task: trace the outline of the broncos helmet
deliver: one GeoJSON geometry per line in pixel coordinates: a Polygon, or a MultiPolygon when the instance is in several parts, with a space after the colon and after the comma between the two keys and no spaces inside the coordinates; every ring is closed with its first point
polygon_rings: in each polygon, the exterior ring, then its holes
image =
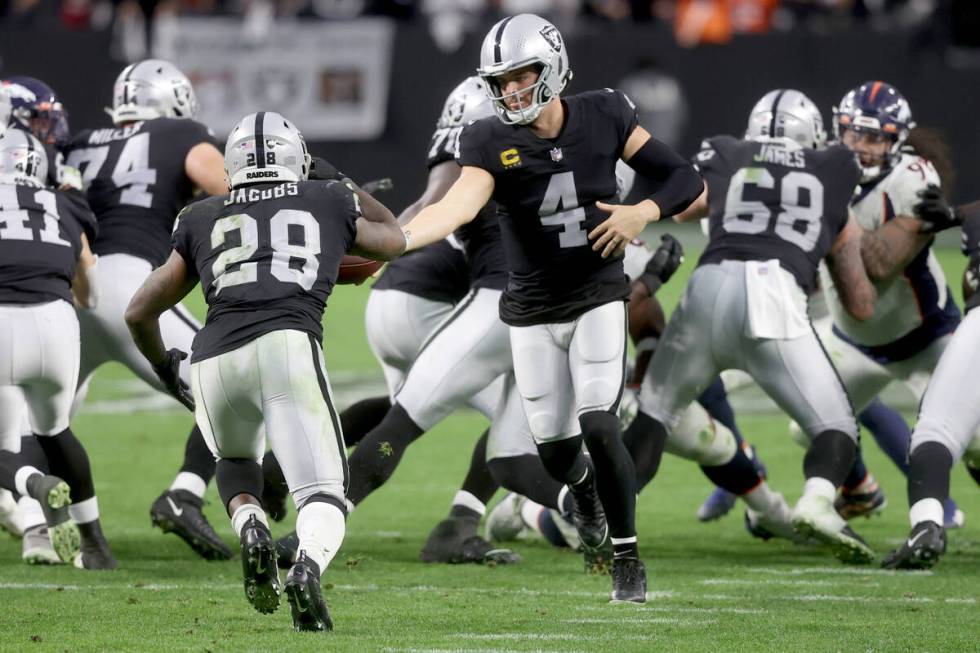
{"type": "Polygon", "coordinates": [[[116,125],[132,121],[149,120],[162,117],[181,118],[193,118],[200,107],[191,82],[176,66],[166,60],[148,59],[127,66],[116,79],[113,91],[113,107],[107,111],[116,125]]]}
{"type": "Polygon", "coordinates": [[[0,183],[13,184],[28,184],[40,187],[45,186],[48,172],[48,166],[47,155],[44,147],[39,140],[25,130],[17,129],[9,129],[0,139],[0,183]]]}
{"type": "Polygon", "coordinates": [[[835,138],[842,143],[845,130],[850,130],[857,133],[877,135],[887,139],[891,144],[880,165],[861,165],[863,182],[876,178],[891,168],[910,132],[915,126],[909,104],[902,94],[894,87],[882,81],[868,81],[849,91],[833,109],[833,126],[835,138]]]}
{"type": "Polygon", "coordinates": [[[551,22],[532,14],[522,14],[502,19],[489,30],[482,44],[478,74],[485,82],[487,94],[499,119],[506,124],[528,125],[539,116],[545,105],[560,93],[572,76],[568,63],[567,49],[559,31],[551,22]],[[539,79],[530,87],[509,95],[504,95],[498,80],[498,76],[532,65],[538,68],[539,79]],[[511,111],[505,101],[510,97],[529,92],[533,93],[529,107],[511,111]]]}
{"type": "Polygon", "coordinates": [[[71,137],[68,122],[68,115],[53,89],[43,82],[35,78],[22,76],[17,76],[3,80],[2,84],[4,92],[10,98],[12,124],[31,133],[44,143],[60,148],[66,145],[71,137]]]}
{"type": "Polygon", "coordinates": [[[307,180],[310,170],[311,159],[302,135],[292,123],[276,112],[259,112],[245,116],[230,132],[225,149],[225,170],[232,188],[248,184],[307,180]]]}
{"type": "Polygon", "coordinates": [[[751,140],[761,138],[789,138],[803,147],[819,149],[826,143],[826,133],[823,126],[823,119],[817,106],[802,92],[792,89],[778,89],[766,93],[754,106],[750,113],[745,138],[751,140]]]}

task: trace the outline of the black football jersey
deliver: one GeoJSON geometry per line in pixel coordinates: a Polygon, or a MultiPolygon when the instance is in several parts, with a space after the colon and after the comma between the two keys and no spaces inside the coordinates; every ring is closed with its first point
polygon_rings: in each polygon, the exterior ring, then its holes
{"type": "Polygon", "coordinates": [[[322,341],[322,311],[337,279],[340,260],[354,242],[360,208],[353,190],[339,181],[304,181],[280,184],[264,184],[233,190],[229,195],[212,197],[190,205],[181,213],[172,239],[173,247],[198,274],[208,307],[205,325],[194,339],[192,363],[235,349],[269,332],[290,329],[307,332],[322,341]]]}
{"type": "Polygon", "coordinates": [[[0,184],[0,304],[37,304],[62,299],[72,303],[71,286],[81,248],[81,234],[85,233],[90,242],[94,240],[97,232],[96,219],[84,201],[56,190],[30,185],[0,184]]]}
{"type": "Polygon", "coordinates": [[[837,236],[848,220],[848,203],[858,182],[860,174],[852,152],[840,146],[831,146],[824,150],[802,148],[785,139],[745,140],[727,136],[719,136],[706,140],[695,161],[709,188],[709,242],[698,264],[716,263],[726,260],[779,260],[782,267],[792,273],[802,288],[808,292],[816,288],[818,263],[828,254],[837,236]]]}
{"type": "Polygon", "coordinates": [[[505,124],[495,117],[485,118],[466,125],[461,135],[457,160],[461,165],[480,167],[491,173],[495,181],[493,198],[498,204],[500,225],[510,275],[499,307],[502,321],[517,326],[571,321],[593,307],[629,296],[629,286],[623,267],[623,256],[602,258],[586,235],[609,216],[595,208],[596,201],[618,203],[615,169],[627,139],[638,123],[632,103],[621,92],[608,89],[579,94],[562,99],[566,114],[563,129],[553,141],[540,138],[528,127],[505,124]]]}
{"type": "Polygon", "coordinates": [[[469,292],[469,265],[462,251],[453,246],[445,239],[404,255],[388,263],[385,267],[379,279],[371,287],[378,290],[396,290],[434,301],[456,304],[469,292]]]}
{"type": "Polygon", "coordinates": [[[165,261],[170,251],[170,237],[176,215],[192,198],[193,184],[184,171],[187,153],[196,145],[203,142],[215,144],[215,139],[204,125],[189,119],[158,118],[153,120],[136,122],[124,127],[83,131],[74,138],[67,151],[67,164],[81,170],[90,206],[99,219],[100,235],[93,248],[97,254],[125,253],[147,260],[157,267],[165,261]]]}
{"type": "MultiPolygon", "coordinates": [[[[980,256],[980,216],[975,216],[966,218],[962,226],[962,253],[969,258],[976,256],[980,256]]],[[[977,307],[980,303],[980,292],[976,292],[972,296],[966,303],[965,312],[977,307]]]]}

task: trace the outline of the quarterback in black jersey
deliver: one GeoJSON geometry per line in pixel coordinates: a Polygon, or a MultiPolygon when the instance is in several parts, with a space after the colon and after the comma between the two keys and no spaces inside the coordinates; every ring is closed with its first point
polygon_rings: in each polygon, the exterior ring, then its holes
{"type": "MultiPolygon", "coordinates": [[[[167,259],[174,218],[198,190],[213,195],[227,192],[222,157],[208,128],[192,119],[198,107],[194,90],[186,76],[169,62],[150,59],[127,66],[117,78],[113,91],[112,127],[83,131],[76,135],[67,149],[68,164],[80,170],[88,200],[99,221],[100,233],[92,247],[100,257],[97,276],[104,291],[98,308],[79,312],[82,346],[78,404],[85,396],[90,378],[98,367],[109,361],[120,362],[155,389],[164,390],[150,366],[134,346],[122,315],[131,297],[149,273],[167,259]]],[[[216,534],[201,511],[203,494],[214,472],[214,462],[196,425],[187,439],[184,462],[170,487],[155,500],[150,509],[152,523],[166,532],[174,532],[206,559],[227,559],[232,553],[216,534]]],[[[160,319],[167,344],[189,351],[200,325],[185,307],[177,305],[160,319]]],[[[92,513],[97,515],[97,505],[91,504],[92,513]]],[[[187,365],[183,377],[189,382],[187,365]]]]}
{"type": "Polygon", "coordinates": [[[859,429],[843,385],[806,316],[807,293],[814,288],[818,264],[825,258],[848,311],[858,320],[870,317],[876,294],[859,255],[862,231],[847,206],[859,173],[852,156],[839,145],[823,149],[825,135],[819,109],[801,92],[785,88],[766,94],[751,111],[744,140],[725,136],[708,139],[695,159],[705,179],[706,192],[679,217],[680,221],[709,216],[709,242],[654,355],[639,403],[653,435],[661,436],[676,426],[682,409],[697,397],[722,369],[739,369],[748,373],[806,432],[811,442],[804,461],[805,491],[793,511],[793,527],[826,542],[843,561],[868,563],[875,554],[847,525],[832,504],[854,460],[859,429]]]}
{"type": "Polygon", "coordinates": [[[474,219],[489,199],[496,200],[510,276],[500,304],[500,317],[510,328],[515,372],[527,419],[545,465],[556,479],[574,486],[592,481],[593,472],[579,453],[582,439],[591,452],[601,506],[578,505],[578,523],[592,535],[585,538],[585,548],[600,547],[609,534],[614,550],[612,600],[645,601],[646,574],[638,557],[634,519],[635,491],[632,467],[620,437],[615,411],[623,388],[626,332],[624,302],[629,292],[621,252],[647,223],[682,210],[702,191],[701,183],[692,166],[637,125],[634,108],[623,94],[608,89],[562,99],[558,96],[571,76],[565,44],[554,25],[534,15],[522,14],[497,22],[483,41],[479,74],[485,80],[497,116],[472,122],[461,131],[457,160],[463,168],[459,178],[441,201],[427,208],[405,227],[410,249],[430,243],[474,219]],[[635,205],[617,204],[615,166],[620,158],[657,183],[657,193],[635,205]],[[575,418],[582,426],[583,438],[572,437],[575,418]]]}
{"type": "Polygon", "coordinates": [[[217,463],[217,488],[240,539],[246,595],[260,613],[277,609],[280,595],[275,548],[260,501],[263,478],[260,463],[268,436],[297,506],[298,557],[283,586],[291,605],[294,625],[297,630],[329,630],[333,625],[319,589],[319,578],[341,545],[344,536],[348,474],[343,437],[331,396],[322,356],[322,314],[338,274],[339,261],[347,251],[386,260],[401,254],[405,241],[391,213],[369,195],[341,181],[307,181],[311,162],[300,132],[277,112],[261,112],[247,116],[231,131],[225,151],[225,165],[231,185],[231,193],[192,204],[181,215],[173,236],[173,249],[166,263],[151,274],[132,300],[125,315],[136,343],[172,394],[192,406],[217,463]],[[191,369],[193,399],[176,371],[185,352],[164,347],[159,319],[200,281],[209,308],[205,325],[194,341],[191,369]]]}

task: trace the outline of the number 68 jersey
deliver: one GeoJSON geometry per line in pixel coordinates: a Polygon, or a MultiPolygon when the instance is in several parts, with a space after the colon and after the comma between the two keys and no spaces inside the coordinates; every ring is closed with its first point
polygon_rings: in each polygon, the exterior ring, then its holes
{"type": "Polygon", "coordinates": [[[781,267],[792,273],[801,287],[809,293],[816,288],[818,265],[830,250],[837,236],[848,221],[848,204],[860,174],[852,153],[840,146],[831,146],[824,150],[805,148],[786,138],[745,140],[727,136],[719,136],[706,140],[695,161],[709,188],[709,242],[698,264],[718,263],[724,260],[779,260],[781,267]]]}
{"type": "Polygon", "coordinates": [[[208,307],[205,326],[194,338],[192,363],[233,350],[269,332],[288,329],[306,332],[322,340],[322,315],[327,300],[336,282],[341,258],[354,243],[357,218],[362,215],[353,189],[338,181],[303,181],[290,183],[262,184],[232,190],[229,195],[212,197],[192,204],[181,212],[172,238],[173,248],[199,276],[208,307]]]}

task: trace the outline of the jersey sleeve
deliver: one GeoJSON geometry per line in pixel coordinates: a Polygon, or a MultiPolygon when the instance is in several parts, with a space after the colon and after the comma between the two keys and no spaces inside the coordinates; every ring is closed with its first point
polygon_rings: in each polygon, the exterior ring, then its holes
{"type": "Polygon", "coordinates": [[[861,177],[861,172],[853,153],[842,146],[833,146],[824,151],[828,154],[828,161],[824,169],[830,174],[824,175],[825,183],[827,178],[833,180],[834,184],[825,190],[825,210],[834,238],[846,226],[849,215],[848,206],[861,177]]]}
{"type": "Polygon", "coordinates": [[[932,164],[927,160],[917,156],[905,154],[899,163],[895,181],[889,189],[889,196],[896,215],[914,216],[914,207],[920,200],[917,193],[931,185],[940,186],[941,184],[938,174],[932,164]]]}
{"type": "Polygon", "coordinates": [[[89,242],[90,247],[93,244],[98,234],[98,221],[88,204],[85,194],[83,192],[73,189],[60,191],[59,190],[58,195],[63,205],[66,209],[79,223],[89,242]]]}
{"type": "Polygon", "coordinates": [[[356,220],[363,215],[359,200],[352,186],[344,182],[338,181],[327,182],[326,191],[330,200],[331,211],[340,219],[336,223],[344,225],[343,237],[346,245],[345,250],[349,250],[353,246],[356,235],[356,220]]]}
{"type": "Polygon", "coordinates": [[[693,157],[691,161],[695,168],[703,177],[711,173],[725,174],[727,167],[725,163],[726,159],[725,152],[730,150],[731,140],[737,140],[727,136],[717,136],[703,140],[698,153],[693,157]]]}
{"type": "Polygon", "coordinates": [[[486,134],[487,130],[483,120],[471,122],[464,126],[460,134],[456,154],[456,161],[461,166],[472,166],[490,170],[485,153],[487,138],[486,134]]]}
{"type": "Polygon", "coordinates": [[[192,270],[195,264],[193,236],[193,218],[197,204],[192,204],[187,206],[178,214],[171,239],[171,243],[174,250],[178,252],[192,270]]]}
{"type": "Polygon", "coordinates": [[[638,119],[635,105],[626,94],[619,90],[611,89],[606,89],[602,95],[604,102],[604,112],[615,121],[616,131],[619,141],[619,152],[621,153],[629,137],[638,125],[638,119]]]}
{"type": "Polygon", "coordinates": [[[461,127],[447,127],[439,124],[431,136],[428,147],[426,166],[430,169],[444,162],[454,160],[461,127]]]}
{"type": "Polygon", "coordinates": [[[174,148],[184,156],[195,146],[201,143],[209,143],[218,148],[217,140],[209,128],[202,124],[193,120],[185,119],[173,119],[173,133],[169,135],[174,148]]]}

